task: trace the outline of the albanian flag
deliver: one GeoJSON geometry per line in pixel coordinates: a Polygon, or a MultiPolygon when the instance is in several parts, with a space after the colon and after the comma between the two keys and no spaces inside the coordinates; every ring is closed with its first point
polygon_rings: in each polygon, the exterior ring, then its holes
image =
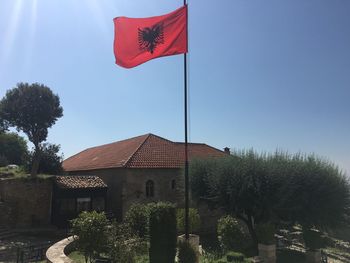
{"type": "Polygon", "coordinates": [[[126,68],[131,68],[158,57],[187,53],[187,6],[184,6],[168,14],[160,16],[145,18],[136,18],[118,17],[114,18],[115,33],[114,46],[114,52],[116,60],[116,64],[126,68]]]}

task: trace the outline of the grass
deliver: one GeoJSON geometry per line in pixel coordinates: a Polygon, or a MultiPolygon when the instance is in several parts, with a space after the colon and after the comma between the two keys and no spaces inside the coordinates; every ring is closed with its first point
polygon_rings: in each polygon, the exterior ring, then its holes
{"type": "Polygon", "coordinates": [[[74,263],[85,263],[85,259],[83,254],[82,254],[78,251],[74,251],[68,255],[69,258],[73,260],[74,263]]]}
{"type": "MultiPolygon", "coordinates": [[[[5,167],[0,167],[0,178],[2,177],[5,179],[31,179],[33,178],[29,175],[31,174],[26,173],[23,167],[15,168],[9,169],[11,168],[5,167]],[[6,174],[6,178],[5,176],[6,174]]],[[[45,179],[53,177],[52,175],[40,174],[36,176],[40,179],[45,179]]]]}

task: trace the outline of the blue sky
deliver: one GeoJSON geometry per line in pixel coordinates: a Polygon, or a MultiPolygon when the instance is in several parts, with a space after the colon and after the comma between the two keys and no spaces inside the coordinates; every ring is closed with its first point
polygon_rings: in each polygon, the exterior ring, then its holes
{"type": "MultiPolygon", "coordinates": [[[[328,158],[350,173],[350,0],[214,0],[189,1],[189,26],[190,46],[189,63],[190,141],[207,143],[218,148],[229,147],[239,149],[253,148],[259,151],[273,151],[277,148],[294,152],[314,153],[328,158]]],[[[181,6],[183,1],[140,0],[0,0],[0,97],[19,82],[39,82],[48,86],[60,96],[65,114],[49,132],[48,142],[60,144],[66,158],[88,147],[111,142],[151,132],[174,141],[183,141],[183,56],[167,57],[151,61],[133,69],[124,69],[114,65],[113,46],[113,18],[117,16],[144,17],[164,14],[181,6]]]]}

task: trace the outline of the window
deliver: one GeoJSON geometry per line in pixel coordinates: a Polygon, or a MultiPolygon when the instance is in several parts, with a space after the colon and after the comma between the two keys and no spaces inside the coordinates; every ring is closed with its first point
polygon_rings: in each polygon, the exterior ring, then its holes
{"type": "Polygon", "coordinates": [[[146,183],[146,197],[154,197],[154,182],[152,180],[148,180],[146,183]]]}
{"type": "Polygon", "coordinates": [[[175,190],[176,186],[176,180],[172,180],[171,183],[171,189],[174,190],[175,190]]]}
{"type": "Polygon", "coordinates": [[[79,213],[83,211],[90,211],[91,209],[91,198],[89,197],[87,198],[77,198],[77,212],[79,213]]]}

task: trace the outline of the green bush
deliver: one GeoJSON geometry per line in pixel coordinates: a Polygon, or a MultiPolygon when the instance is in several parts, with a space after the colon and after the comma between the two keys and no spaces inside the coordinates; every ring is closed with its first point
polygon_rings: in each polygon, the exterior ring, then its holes
{"type": "Polygon", "coordinates": [[[178,243],[178,263],[195,263],[198,261],[197,254],[193,247],[189,242],[183,241],[178,243]]]}
{"type": "MultiPolygon", "coordinates": [[[[199,213],[198,215],[198,210],[194,208],[190,208],[189,211],[189,233],[198,233],[200,226],[201,223],[199,213]]],[[[185,209],[183,208],[179,208],[181,209],[177,209],[176,213],[177,223],[177,227],[179,234],[181,234],[185,233],[185,209]]]]}
{"type": "Polygon", "coordinates": [[[160,202],[154,205],[153,204],[150,214],[149,224],[150,244],[149,254],[150,258],[150,263],[173,263],[175,259],[177,242],[176,215],[175,205],[160,202]]]}
{"type": "Polygon", "coordinates": [[[143,255],[147,253],[147,244],[145,241],[134,234],[127,224],[119,224],[116,222],[114,222],[113,225],[109,231],[108,248],[108,254],[110,259],[112,263],[135,263],[137,257],[143,255]]]}
{"type": "Polygon", "coordinates": [[[218,222],[217,231],[219,241],[224,251],[240,249],[242,248],[242,241],[246,239],[243,229],[239,223],[238,220],[230,216],[225,216],[221,218],[220,218],[218,222]]]}
{"type": "Polygon", "coordinates": [[[90,212],[83,212],[75,219],[71,220],[72,229],[72,233],[78,236],[77,243],[78,248],[84,255],[86,262],[90,261],[94,258],[98,257],[101,253],[105,251],[107,243],[107,233],[108,221],[104,213],[98,213],[95,211],[90,212]]]}
{"type": "Polygon", "coordinates": [[[258,240],[259,243],[267,245],[275,244],[275,238],[274,236],[276,232],[276,227],[271,223],[264,223],[262,224],[258,224],[256,227],[256,232],[258,240]]]}
{"type": "Polygon", "coordinates": [[[126,214],[124,221],[129,227],[138,237],[143,238],[148,235],[148,228],[149,214],[149,210],[147,206],[142,204],[133,204],[129,209],[126,214]]]}
{"type": "Polygon", "coordinates": [[[322,248],[324,244],[321,234],[318,230],[312,229],[305,227],[303,227],[303,236],[305,244],[306,247],[310,250],[316,250],[322,248]]]}
{"type": "Polygon", "coordinates": [[[236,252],[229,252],[226,256],[228,262],[244,262],[244,255],[242,253],[236,252]]]}

